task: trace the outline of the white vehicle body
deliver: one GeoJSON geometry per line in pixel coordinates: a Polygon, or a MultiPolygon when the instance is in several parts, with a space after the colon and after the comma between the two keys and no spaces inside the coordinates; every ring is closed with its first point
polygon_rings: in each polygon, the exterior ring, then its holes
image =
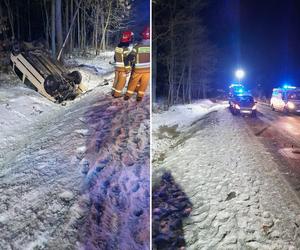
{"type": "Polygon", "coordinates": [[[283,112],[300,113],[300,88],[275,88],[274,90],[273,88],[272,96],[270,101],[270,105],[273,110],[281,111],[283,112]]]}
{"type": "Polygon", "coordinates": [[[30,81],[38,92],[50,100],[54,102],[56,100],[46,92],[44,86],[44,81],[45,81],[44,77],[40,74],[38,70],[37,70],[26,60],[24,56],[20,53],[21,54],[15,55],[11,54],[11,60],[14,72],[18,75],[24,84],[26,83],[26,80],[30,81]]]}

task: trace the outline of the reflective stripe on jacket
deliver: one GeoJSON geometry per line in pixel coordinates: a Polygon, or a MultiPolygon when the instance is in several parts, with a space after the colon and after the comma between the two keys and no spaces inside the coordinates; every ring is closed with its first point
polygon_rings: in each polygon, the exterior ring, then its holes
{"type": "Polygon", "coordinates": [[[139,44],[133,49],[133,53],[135,54],[135,67],[136,69],[143,68],[150,68],[150,46],[148,45],[139,44]]]}
{"type": "Polygon", "coordinates": [[[115,61],[115,66],[119,68],[129,67],[130,69],[130,62],[127,60],[126,59],[130,53],[131,52],[131,48],[129,47],[116,47],[115,50],[115,57],[114,55],[115,61]]]}

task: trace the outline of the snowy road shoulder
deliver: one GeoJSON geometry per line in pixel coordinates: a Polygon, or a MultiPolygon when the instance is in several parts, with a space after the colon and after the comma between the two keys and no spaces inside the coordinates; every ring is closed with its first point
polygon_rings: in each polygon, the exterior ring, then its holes
{"type": "Polygon", "coordinates": [[[160,111],[153,113],[152,120],[152,129],[153,141],[152,145],[153,159],[155,161],[160,159],[169,150],[172,143],[174,143],[174,139],[179,137],[181,133],[188,132],[193,125],[211,113],[216,111],[225,109],[229,105],[225,102],[215,103],[209,100],[203,100],[192,104],[172,106],[169,110],[165,111],[160,111]]]}
{"type": "Polygon", "coordinates": [[[209,100],[203,100],[192,104],[182,105],[178,105],[170,107],[169,110],[156,113],[153,114],[153,123],[152,127],[153,131],[158,131],[159,127],[166,126],[170,127],[174,126],[178,126],[178,129],[182,129],[191,125],[195,121],[200,118],[209,113],[215,111],[222,109],[228,105],[226,102],[222,103],[214,103],[209,100]]]}

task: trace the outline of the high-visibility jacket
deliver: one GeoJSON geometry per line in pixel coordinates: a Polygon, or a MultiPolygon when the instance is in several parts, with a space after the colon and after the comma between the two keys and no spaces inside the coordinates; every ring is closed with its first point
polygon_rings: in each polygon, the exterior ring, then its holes
{"type": "Polygon", "coordinates": [[[133,60],[133,71],[129,82],[126,94],[127,98],[131,96],[135,93],[133,92],[136,91],[139,98],[143,98],[145,92],[149,83],[150,75],[150,41],[148,40],[143,40],[143,41],[134,47],[130,55],[129,55],[130,60],[133,60]],[[131,56],[133,59],[130,58],[131,56]]]}
{"type": "Polygon", "coordinates": [[[127,59],[129,59],[128,56],[131,52],[133,47],[128,44],[124,43],[120,43],[115,49],[115,56],[114,54],[115,64],[116,70],[125,71],[123,70],[130,71],[131,67],[131,62],[127,59]]]}
{"type": "Polygon", "coordinates": [[[130,56],[128,57],[130,61],[133,61],[134,67],[134,71],[138,71],[147,73],[150,72],[150,60],[151,56],[150,53],[150,41],[148,40],[143,40],[143,41],[135,46],[130,54],[130,56]]]}

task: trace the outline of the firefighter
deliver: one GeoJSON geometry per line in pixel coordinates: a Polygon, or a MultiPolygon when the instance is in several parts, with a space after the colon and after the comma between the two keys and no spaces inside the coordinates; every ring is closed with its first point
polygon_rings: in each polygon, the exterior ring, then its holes
{"type": "Polygon", "coordinates": [[[134,66],[133,67],[131,77],[129,81],[128,87],[127,91],[125,95],[125,100],[127,100],[133,95],[136,90],[137,92],[137,101],[141,101],[143,98],[145,92],[149,83],[150,77],[150,28],[146,27],[141,34],[143,40],[135,46],[129,56],[129,60],[133,61],[134,66]]]}
{"type": "Polygon", "coordinates": [[[122,91],[125,86],[126,82],[127,76],[131,71],[131,64],[129,60],[128,61],[128,56],[130,53],[132,49],[133,36],[134,36],[133,32],[129,31],[125,31],[122,35],[120,42],[116,48],[115,49],[115,53],[114,57],[115,63],[115,77],[113,86],[112,91],[113,89],[113,96],[115,97],[119,97],[122,95],[122,91]]]}

